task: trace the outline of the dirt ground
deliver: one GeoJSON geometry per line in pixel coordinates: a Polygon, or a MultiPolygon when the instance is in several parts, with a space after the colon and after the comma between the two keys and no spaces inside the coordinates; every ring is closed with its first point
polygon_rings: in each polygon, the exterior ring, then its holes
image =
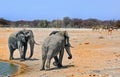
{"type": "MultiPolygon", "coordinates": [[[[22,62],[19,60],[14,60],[9,62],[18,63],[19,63],[21,67],[20,72],[19,70],[15,76],[16,77],[120,77],[120,31],[113,31],[112,35],[107,33],[109,32],[105,31],[99,32],[93,31],[89,29],[66,29],[68,31],[70,38],[71,46],[72,44],[73,48],[71,48],[71,50],[73,57],[70,61],[67,57],[69,56],[65,52],[63,60],[63,65],[64,67],[60,69],[58,69],[52,64],[53,60],[52,59],[51,66],[51,70],[47,71],[40,71],[41,61],[41,47],[44,40],[49,34],[52,30],[53,31],[58,29],[35,29],[30,28],[34,33],[36,42],[41,44],[39,45],[35,45],[34,54],[31,60],[22,61],[22,62]]],[[[14,32],[21,30],[21,28],[17,29],[18,28],[0,28],[0,60],[4,60],[9,61],[9,57],[8,42],[8,38],[11,33],[14,32]]],[[[19,58],[19,53],[17,49],[14,54],[15,59],[16,58],[19,58]]],[[[28,47],[27,54],[27,58],[29,54],[29,49],[28,47]]],[[[64,29],[60,29],[58,30],[62,30],[64,29]]]]}

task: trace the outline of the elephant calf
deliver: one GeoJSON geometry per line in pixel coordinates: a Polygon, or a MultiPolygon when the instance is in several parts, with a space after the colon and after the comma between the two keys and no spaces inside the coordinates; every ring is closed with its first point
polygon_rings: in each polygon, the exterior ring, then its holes
{"type": "Polygon", "coordinates": [[[70,44],[68,40],[67,39],[67,43],[66,40],[65,36],[68,37],[68,33],[65,31],[60,31],[56,33],[47,37],[45,40],[45,41],[42,46],[42,65],[40,70],[44,70],[45,68],[45,63],[47,60],[46,66],[49,70],[50,66],[50,62],[52,58],[54,58],[56,63],[57,63],[57,66],[60,67],[62,66],[62,61],[64,53],[64,48],[65,48],[69,56],[68,58],[71,59],[72,57],[72,55],[70,49],[70,44]],[[58,55],[59,53],[59,58],[57,57],[58,55]]]}

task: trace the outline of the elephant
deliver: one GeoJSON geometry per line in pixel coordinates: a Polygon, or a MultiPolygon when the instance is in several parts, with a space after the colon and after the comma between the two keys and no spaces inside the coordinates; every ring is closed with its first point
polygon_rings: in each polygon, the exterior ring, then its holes
{"type": "MultiPolygon", "coordinates": [[[[67,44],[70,46],[67,47],[71,46],[69,47],[72,47],[69,42],[69,37],[67,35],[69,34],[65,35],[64,34],[65,40],[65,44],[69,43],[67,44]]],[[[57,66],[58,62],[58,57],[56,56],[54,57],[55,61],[54,60],[53,65],[57,66]]],[[[53,31],[48,35],[50,36],[59,32],[61,31],[53,31]]],[[[70,48],[65,47],[65,49],[69,49],[70,48]]],[[[58,65],[58,67],[61,67],[61,65],[58,65]]],[[[69,60],[71,57],[68,57],[69,60]]],[[[66,44],[66,46],[67,46],[67,45],[66,44]]]]}
{"type": "Polygon", "coordinates": [[[8,42],[8,46],[10,51],[10,55],[9,59],[11,60],[14,59],[13,56],[14,50],[18,49],[19,50],[21,59],[25,59],[25,57],[24,52],[25,54],[24,50],[26,47],[25,48],[26,43],[25,40],[26,42],[25,37],[25,36],[23,32],[22,31],[18,31],[20,32],[12,33],[9,37],[8,42]]]}
{"type": "Polygon", "coordinates": [[[34,44],[35,44],[39,45],[35,42],[34,37],[34,35],[32,31],[33,30],[27,30],[23,29],[25,30],[21,30],[17,32],[10,35],[8,41],[8,45],[10,52],[10,59],[9,57],[10,60],[14,59],[13,56],[14,51],[17,49],[20,51],[20,55],[23,57],[21,57],[22,60],[26,60],[25,55],[26,57],[27,45],[28,41],[29,42],[30,48],[30,55],[28,59],[29,59],[33,56],[34,48],[34,44]],[[20,34],[24,35],[25,39],[24,45],[23,43],[22,45],[23,49],[22,50],[22,55],[21,54],[21,52],[19,48],[20,47],[18,43],[19,39],[18,40],[17,35],[22,35],[20,34]]]}
{"type": "MultiPolygon", "coordinates": [[[[29,42],[30,48],[30,56],[27,58],[29,59],[33,56],[34,48],[35,43],[36,45],[40,45],[39,44],[35,42],[34,37],[33,31],[31,30],[26,30],[24,29],[20,31],[24,32],[26,38],[26,42],[29,42]]],[[[25,52],[25,54],[26,54],[26,53],[25,52]]]]}
{"type": "Polygon", "coordinates": [[[62,61],[64,53],[64,48],[65,48],[69,56],[68,59],[72,59],[72,55],[70,50],[70,46],[69,39],[67,39],[68,38],[69,38],[67,31],[59,31],[54,34],[52,34],[46,38],[42,46],[42,64],[40,70],[45,70],[45,63],[47,60],[46,67],[46,68],[50,69],[50,63],[52,58],[56,59],[55,60],[55,62],[58,67],[62,67],[62,61]],[[59,58],[57,57],[59,54],[59,58]],[[66,39],[68,40],[66,42],[66,39]]]}

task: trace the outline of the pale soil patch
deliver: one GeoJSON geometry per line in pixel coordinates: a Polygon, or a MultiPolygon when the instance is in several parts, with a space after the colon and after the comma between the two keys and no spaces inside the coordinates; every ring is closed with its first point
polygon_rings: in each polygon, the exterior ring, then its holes
{"type": "MultiPolygon", "coordinates": [[[[52,65],[53,60],[52,59],[51,66],[52,70],[48,71],[40,71],[41,61],[41,47],[44,40],[49,34],[52,31],[57,30],[55,29],[41,29],[33,28],[35,29],[29,28],[33,30],[35,37],[36,42],[41,44],[40,45],[40,46],[35,45],[34,55],[33,56],[31,60],[24,61],[22,62],[18,60],[14,60],[13,62],[16,62],[27,66],[23,68],[25,72],[15,76],[18,77],[114,77],[120,77],[120,31],[112,31],[114,32],[110,35],[109,36],[107,32],[100,32],[102,33],[96,32],[91,31],[93,30],[87,29],[71,29],[63,29],[69,32],[70,40],[71,43],[74,48],[71,48],[72,54],[73,54],[73,58],[72,60],[68,60],[67,58],[68,56],[65,51],[63,62],[64,68],[58,69],[56,69],[56,67],[52,65]]],[[[0,59],[9,61],[9,54],[8,45],[7,41],[10,34],[10,33],[15,32],[19,30],[21,30],[21,27],[20,29],[14,28],[0,28],[0,59]]],[[[19,58],[19,53],[17,49],[14,54],[15,59],[16,58],[19,58]]],[[[28,58],[29,53],[29,49],[28,48],[27,56],[28,58]]],[[[64,30],[62,29],[57,29],[58,30],[64,30]]]]}

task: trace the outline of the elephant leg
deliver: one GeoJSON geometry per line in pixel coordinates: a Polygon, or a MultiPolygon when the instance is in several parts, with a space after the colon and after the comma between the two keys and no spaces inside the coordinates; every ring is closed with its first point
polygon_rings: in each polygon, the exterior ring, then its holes
{"type": "Polygon", "coordinates": [[[14,49],[10,49],[10,55],[9,60],[13,60],[14,58],[13,57],[14,49]]]}
{"type": "Polygon", "coordinates": [[[59,60],[57,56],[55,56],[54,58],[55,62],[54,60],[53,65],[58,67],[58,68],[62,67],[61,63],[59,63],[59,60]]]}
{"type": "Polygon", "coordinates": [[[62,62],[64,53],[64,49],[63,48],[60,52],[59,57],[59,62],[58,67],[62,67],[62,62]]]}
{"type": "Polygon", "coordinates": [[[51,59],[52,58],[48,57],[47,58],[46,68],[50,69],[50,63],[51,59]]]}
{"type": "Polygon", "coordinates": [[[47,61],[46,66],[49,70],[50,68],[50,63],[52,58],[52,54],[51,51],[47,51],[49,52],[51,52],[47,54],[47,61]]]}
{"type": "Polygon", "coordinates": [[[19,50],[21,60],[24,60],[24,54],[23,56],[24,52],[24,48],[23,50],[22,46],[19,46],[18,50],[19,50]]]}
{"type": "Polygon", "coordinates": [[[43,46],[42,49],[42,64],[40,70],[42,70],[40,71],[45,70],[45,64],[47,57],[47,51],[48,51],[46,47],[43,46]]]}
{"type": "Polygon", "coordinates": [[[26,60],[26,54],[27,48],[27,44],[25,44],[24,49],[23,55],[23,59],[26,60]]]}
{"type": "Polygon", "coordinates": [[[57,66],[58,65],[58,61],[59,61],[57,56],[55,56],[54,59],[55,61],[53,63],[54,66],[57,66]]]}
{"type": "Polygon", "coordinates": [[[29,59],[33,56],[34,48],[34,42],[32,41],[30,41],[29,45],[30,43],[30,54],[29,59]]]}
{"type": "Polygon", "coordinates": [[[40,70],[45,70],[45,64],[47,56],[46,55],[42,55],[42,64],[40,70]]]}

